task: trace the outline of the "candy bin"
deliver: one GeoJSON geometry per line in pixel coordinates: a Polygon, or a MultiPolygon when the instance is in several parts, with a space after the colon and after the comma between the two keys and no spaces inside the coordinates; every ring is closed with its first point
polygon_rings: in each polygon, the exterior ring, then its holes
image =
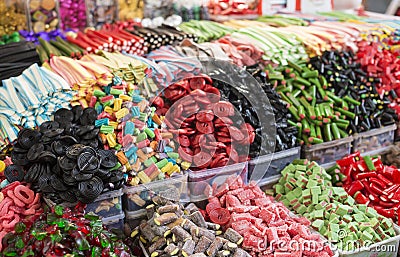
{"type": "Polygon", "coordinates": [[[30,31],[37,33],[45,31],[47,32],[52,31],[59,28],[59,12],[58,0],[27,0],[27,7],[29,27],[30,31]]]}
{"type": "Polygon", "coordinates": [[[14,32],[18,32],[20,30],[27,30],[26,13],[25,15],[26,9],[23,1],[11,0],[13,1],[0,1],[0,36],[8,35],[14,32]]]}
{"type": "Polygon", "coordinates": [[[61,28],[65,30],[68,29],[84,29],[86,26],[87,19],[86,14],[86,10],[85,1],[83,0],[59,0],[60,4],[60,10],[61,28]]]}
{"type": "Polygon", "coordinates": [[[143,18],[143,1],[139,0],[119,0],[119,20],[122,21],[130,21],[136,18],[143,18]]]}
{"type": "Polygon", "coordinates": [[[353,145],[352,152],[359,152],[363,154],[368,154],[368,152],[377,150],[382,151],[386,150],[394,143],[394,137],[397,127],[396,123],[388,126],[353,135],[354,139],[353,145]]]}
{"type": "Polygon", "coordinates": [[[118,19],[118,4],[117,0],[85,0],[86,8],[87,26],[97,28],[95,29],[100,29],[103,24],[107,23],[112,23],[118,19]]]}
{"type": "Polygon", "coordinates": [[[168,179],[159,181],[152,182],[135,186],[127,186],[124,188],[123,205],[124,210],[129,212],[141,210],[142,209],[151,203],[151,199],[155,196],[157,196],[164,199],[176,201],[182,200],[187,202],[187,175],[178,175],[168,179]]]}

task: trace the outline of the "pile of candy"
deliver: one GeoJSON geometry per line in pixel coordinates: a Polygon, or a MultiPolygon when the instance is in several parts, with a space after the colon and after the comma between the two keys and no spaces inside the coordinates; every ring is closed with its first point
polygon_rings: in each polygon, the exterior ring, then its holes
{"type": "Polygon", "coordinates": [[[289,210],[281,203],[275,202],[273,198],[267,196],[254,182],[244,186],[241,178],[233,176],[229,178],[221,185],[213,191],[206,208],[207,215],[211,221],[222,226],[226,229],[226,233],[230,231],[238,233],[237,238],[243,237],[242,247],[246,250],[253,256],[300,256],[304,255],[329,257],[334,255],[329,246],[325,244],[322,238],[319,234],[311,232],[309,228],[310,222],[304,218],[298,218],[290,214],[289,210]],[[319,245],[313,249],[311,248],[297,249],[294,247],[302,243],[319,245]],[[282,255],[284,251],[286,255],[282,255]]]}
{"type": "Polygon", "coordinates": [[[364,204],[369,201],[360,201],[360,199],[366,200],[362,193],[356,193],[353,197],[348,195],[343,187],[336,187],[332,186],[331,177],[324,169],[314,162],[310,162],[307,160],[298,159],[281,171],[282,176],[278,184],[274,185],[276,199],[295,212],[309,219],[313,228],[318,231],[341,250],[352,251],[375,242],[379,242],[394,236],[395,232],[393,228],[393,224],[391,220],[378,214],[374,209],[364,204]],[[346,233],[339,233],[343,230],[346,233]]]}
{"type": "Polygon", "coordinates": [[[72,97],[72,93],[69,86],[61,77],[47,69],[34,64],[24,71],[21,76],[8,79],[2,81],[3,86],[0,89],[0,122],[2,125],[0,129],[3,138],[12,142],[16,139],[19,130],[16,125],[29,128],[37,126],[50,119],[50,117],[57,109],[69,106],[69,101],[72,97]]]}
{"type": "Polygon", "coordinates": [[[199,209],[192,203],[185,208],[180,204],[171,202],[161,197],[157,196],[152,199],[154,203],[146,207],[147,217],[148,221],[143,221],[138,227],[134,228],[131,234],[131,238],[138,239],[143,243],[148,254],[152,256],[161,256],[164,254],[174,256],[186,256],[201,257],[210,256],[243,257],[248,256],[246,252],[239,247],[243,241],[243,237],[232,229],[228,229],[224,233],[221,226],[210,222],[206,222],[199,209]]]}
{"type": "Polygon", "coordinates": [[[243,119],[235,111],[234,107],[230,102],[222,101],[220,92],[216,87],[211,86],[212,82],[211,78],[204,76],[190,78],[174,84],[170,86],[163,92],[167,102],[162,101],[155,107],[159,107],[157,111],[160,115],[166,114],[164,121],[170,132],[175,133],[175,138],[180,144],[178,151],[182,159],[193,164],[193,168],[202,169],[209,167],[213,168],[223,166],[229,163],[234,163],[247,160],[248,151],[244,150],[242,156],[236,151],[240,148],[244,149],[254,142],[255,136],[254,129],[250,124],[243,122],[243,119]],[[167,113],[160,113],[165,110],[167,113]]]}
{"type": "Polygon", "coordinates": [[[334,182],[343,182],[343,187],[350,196],[353,196],[358,204],[365,204],[372,207],[380,214],[388,218],[399,220],[400,182],[400,170],[394,166],[387,166],[383,164],[380,158],[367,156],[361,157],[359,153],[355,153],[337,161],[337,166],[331,169],[334,174],[340,172],[346,176],[341,180],[334,180],[334,182]]]}
{"type": "Polygon", "coordinates": [[[27,185],[15,182],[8,185],[1,190],[0,197],[0,252],[2,249],[2,241],[4,237],[8,232],[12,232],[19,222],[33,222],[44,212],[41,205],[40,194],[33,192],[27,185]]]}
{"type": "Polygon", "coordinates": [[[98,216],[84,215],[78,210],[63,209],[62,207],[56,206],[53,211],[44,214],[31,221],[25,220],[20,222],[15,225],[15,231],[6,235],[3,239],[3,245],[1,256],[63,256],[67,255],[92,256],[116,256],[127,257],[132,256],[128,247],[114,234],[105,229],[98,216]]]}
{"type": "Polygon", "coordinates": [[[85,203],[93,202],[103,191],[118,189],[125,183],[123,172],[119,171],[118,160],[113,151],[105,150],[97,150],[102,148],[102,144],[98,138],[99,129],[94,126],[97,114],[94,108],[83,109],[78,105],[71,110],[59,109],[54,116],[54,121],[43,122],[37,130],[25,129],[21,130],[11,156],[14,165],[8,166],[5,173],[8,182],[25,181],[32,184],[35,191],[39,191],[56,203],[63,201],[74,202],[78,200],[85,203]]]}

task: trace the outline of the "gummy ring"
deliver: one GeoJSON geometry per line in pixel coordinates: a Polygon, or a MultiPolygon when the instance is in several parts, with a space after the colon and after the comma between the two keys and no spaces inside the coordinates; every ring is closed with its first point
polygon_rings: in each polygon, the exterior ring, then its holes
{"type": "Polygon", "coordinates": [[[213,223],[218,224],[222,226],[228,223],[230,219],[231,216],[229,211],[227,209],[221,208],[217,208],[210,211],[209,214],[210,219],[213,223]]]}
{"type": "Polygon", "coordinates": [[[181,146],[185,147],[189,147],[191,144],[189,138],[185,135],[180,135],[178,139],[179,142],[181,146]]]}
{"type": "Polygon", "coordinates": [[[229,132],[233,139],[233,140],[238,141],[240,141],[244,139],[244,135],[243,134],[238,128],[232,126],[230,127],[229,128],[229,132]]]}
{"type": "Polygon", "coordinates": [[[183,158],[181,159],[188,162],[192,162],[192,157],[193,159],[192,155],[191,155],[184,150],[186,148],[182,148],[181,145],[178,149],[178,151],[180,158],[183,158]]]}
{"type": "Polygon", "coordinates": [[[203,152],[196,153],[194,157],[193,156],[193,160],[194,164],[198,167],[201,167],[207,164],[207,167],[210,162],[211,162],[212,158],[212,156],[210,154],[203,151],[203,152]]]}
{"type": "Polygon", "coordinates": [[[207,87],[203,90],[207,93],[208,99],[209,99],[211,103],[218,103],[220,101],[221,97],[221,95],[219,89],[216,88],[211,86],[212,87],[207,87]]]}
{"type": "Polygon", "coordinates": [[[219,208],[221,208],[221,205],[219,201],[215,201],[213,202],[209,202],[206,207],[206,211],[208,214],[213,210],[219,208]]]}
{"type": "Polygon", "coordinates": [[[152,101],[152,106],[153,104],[156,108],[157,106],[157,109],[165,107],[164,106],[164,101],[161,97],[157,96],[155,97],[154,97],[152,101]]]}
{"type": "Polygon", "coordinates": [[[212,111],[211,110],[208,110],[204,111],[200,111],[200,112],[196,114],[196,119],[201,122],[209,122],[213,121],[214,117],[214,115],[212,111]]]}
{"type": "Polygon", "coordinates": [[[217,102],[219,103],[214,104],[213,110],[216,116],[220,117],[224,117],[233,116],[234,114],[234,109],[233,105],[229,102],[223,101],[217,102]]]}
{"type": "Polygon", "coordinates": [[[211,122],[196,122],[196,128],[200,133],[205,134],[210,134],[214,132],[214,130],[213,123],[211,122]]]}
{"type": "Polygon", "coordinates": [[[30,189],[27,187],[22,185],[18,185],[14,190],[15,196],[23,202],[27,204],[30,204],[34,199],[34,192],[30,189]]]}
{"type": "Polygon", "coordinates": [[[203,89],[206,85],[206,80],[201,77],[194,77],[193,79],[192,77],[189,81],[190,88],[193,90],[199,89],[203,89]]]}

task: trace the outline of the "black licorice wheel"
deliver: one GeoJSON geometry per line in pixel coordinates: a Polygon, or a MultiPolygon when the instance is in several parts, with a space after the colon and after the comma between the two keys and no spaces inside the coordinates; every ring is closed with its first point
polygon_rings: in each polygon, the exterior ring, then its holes
{"type": "Polygon", "coordinates": [[[94,200],[102,193],[104,187],[103,182],[99,177],[94,176],[91,180],[83,181],[78,184],[78,189],[82,197],[78,197],[78,200],[84,203],[92,202],[94,200]]]}

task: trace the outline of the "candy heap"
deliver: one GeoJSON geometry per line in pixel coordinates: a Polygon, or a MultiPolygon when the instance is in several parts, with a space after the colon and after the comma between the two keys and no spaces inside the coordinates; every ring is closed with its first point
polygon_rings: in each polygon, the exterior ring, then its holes
{"type": "Polygon", "coordinates": [[[44,63],[49,61],[51,57],[56,56],[64,56],[74,58],[78,58],[82,57],[82,55],[86,53],[83,49],[75,45],[70,43],[59,36],[55,37],[55,38],[48,41],[39,36],[38,40],[39,44],[37,46],[37,51],[39,55],[41,62],[44,63]]]}
{"type": "Polygon", "coordinates": [[[209,193],[213,196],[209,198],[209,202],[206,207],[206,211],[211,221],[223,226],[227,233],[229,231],[236,232],[243,237],[242,247],[246,250],[253,256],[324,256],[326,257],[335,255],[319,234],[312,233],[309,228],[310,222],[306,219],[293,216],[285,206],[281,203],[275,202],[273,198],[266,196],[262,190],[253,182],[246,186],[240,177],[233,176],[228,178],[224,183],[209,193]],[[308,247],[295,247],[298,246],[305,246],[307,243],[318,246],[314,248],[308,247]]]}
{"type": "Polygon", "coordinates": [[[243,241],[243,237],[231,228],[223,232],[220,225],[210,222],[206,222],[199,209],[192,203],[185,208],[180,204],[171,202],[159,196],[155,196],[152,200],[154,204],[148,205],[146,209],[148,221],[141,223],[138,227],[134,228],[131,234],[131,238],[139,238],[144,245],[147,252],[150,256],[163,256],[161,255],[202,257],[209,256],[213,257],[217,256],[236,257],[246,257],[247,253],[239,247],[243,241]]]}
{"type": "MultiPolygon", "coordinates": [[[[376,85],[379,80],[378,78],[368,77],[368,75],[360,69],[360,65],[356,63],[352,52],[344,52],[340,53],[331,51],[332,52],[325,52],[322,56],[311,59],[311,63],[328,82],[328,89],[333,90],[337,98],[332,97],[334,101],[343,105],[346,101],[349,106],[343,106],[343,110],[347,109],[354,114],[347,117],[353,118],[348,131],[350,134],[359,132],[363,132],[375,128],[379,128],[382,126],[387,126],[392,124],[397,120],[397,116],[394,110],[389,108],[391,101],[387,95],[382,96],[378,93],[376,85]]],[[[335,110],[347,116],[342,110],[337,109],[335,110]]]]}
{"type": "Polygon", "coordinates": [[[0,134],[2,139],[12,142],[16,139],[19,129],[14,125],[30,128],[34,127],[50,119],[50,117],[58,108],[65,107],[69,105],[68,101],[72,98],[72,93],[66,81],[56,74],[51,72],[45,68],[38,66],[34,64],[24,71],[21,76],[8,79],[2,81],[3,86],[0,89],[0,134]]]}
{"type": "Polygon", "coordinates": [[[72,111],[67,109],[59,109],[54,116],[54,121],[48,121],[41,124],[38,130],[25,129],[21,130],[12,154],[13,167],[11,172],[5,174],[9,182],[24,180],[33,185],[33,189],[42,193],[56,203],[63,201],[74,202],[78,200],[85,203],[93,202],[103,191],[113,190],[122,187],[125,181],[123,173],[118,170],[118,160],[113,151],[101,150],[102,145],[98,138],[99,129],[94,126],[97,114],[93,108],[87,108],[83,110],[80,106],[75,106],[72,111]]]}
{"type": "Polygon", "coordinates": [[[24,42],[12,43],[4,45],[0,44],[0,57],[2,61],[0,64],[0,80],[2,80],[21,75],[23,71],[30,67],[32,64],[40,62],[39,57],[35,50],[35,46],[31,43],[22,41],[24,42]]]}
{"type": "Polygon", "coordinates": [[[127,257],[132,256],[129,249],[115,234],[111,233],[105,229],[101,221],[97,216],[85,215],[78,211],[73,211],[56,206],[52,212],[46,213],[34,220],[30,221],[25,220],[16,224],[15,228],[15,232],[7,234],[3,240],[2,256],[63,256],[67,255],[94,256],[116,256],[127,257]]]}
{"type": "MultiPolygon", "coordinates": [[[[333,243],[341,250],[352,251],[375,242],[379,242],[394,236],[395,232],[393,228],[393,224],[391,220],[378,214],[373,208],[367,207],[368,200],[360,193],[355,194],[354,198],[348,195],[342,187],[332,187],[331,177],[324,169],[314,162],[298,159],[281,171],[282,176],[278,183],[274,187],[276,195],[276,199],[297,213],[307,218],[312,222],[311,226],[333,243]],[[340,232],[345,230],[345,234],[340,232]]],[[[352,174],[344,173],[349,175],[350,179],[352,174]]]]}
{"type": "Polygon", "coordinates": [[[1,223],[0,230],[0,252],[2,249],[2,243],[3,239],[8,232],[12,232],[17,227],[19,222],[34,222],[43,212],[40,199],[40,194],[33,192],[27,185],[15,182],[3,188],[0,194],[0,219],[1,223]]]}
{"type": "Polygon", "coordinates": [[[386,165],[390,165],[400,168],[400,143],[398,142],[397,142],[393,145],[387,150],[382,153],[381,154],[381,158],[382,162],[386,165]]]}
{"type": "Polygon", "coordinates": [[[143,55],[147,49],[143,48],[143,39],[126,31],[122,29],[116,28],[111,28],[109,29],[104,29],[100,30],[88,29],[84,32],[78,31],[75,36],[67,36],[67,40],[72,43],[77,45],[82,48],[86,51],[90,53],[96,53],[101,50],[110,52],[119,51],[125,51],[131,54],[143,55]]]}
{"type": "Polygon", "coordinates": [[[255,136],[254,129],[250,124],[246,123],[236,114],[233,105],[229,102],[221,101],[220,91],[216,88],[211,86],[212,82],[211,78],[204,76],[190,78],[174,84],[165,89],[164,94],[167,103],[161,102],[157,107],[165,109],[158,110],[158,114],[163,115],[162,110],[167,111],[165,120],[164,121],[170,132],[175,133],[175,138],[180,144],[178,151],[182,159],[194,164],[192,168],[203,169],[209,167],[213,168],[223,166],[228,163],[235,163],[246,160],[248,151],[244,153],[246,155],[239,155],[237,151],[242,145],[244,149],[254,142],[255,136]],[[234,117],[236,124],[232,120],[234,117]]]}
{"type": "Polygon", "coordinates": [[[222,24],[210,21],[199,21],[193,20],[191,21],[182,23],[178,27],[185,32],[193,34],[197,36],[200,43],[209,41],[213,39],[217,39],[222,37],[235,31],[235,30],[222,24]]]}
{"type": "Polygon", "coordinates": [[[357,53],[357,62],[359,62],[363,71],[367,73],[369,77],[375,78],[377,90],[379,94],[383,94],[390,99],[394,103],[390,106],[395,109],[398,115],[400,114],[400,108],[398,105],[398,94],[400,94],[400,86],[399,82],[400,76],[400,61],[398,52],[393,52],[387,49],[381,49],[381,45],[378,43],[370,43],[363,41],[358,44],[359,50],[357,53]]]}
{"type": "Polygon", "coordinates": [[[380,214],[388,218],[399,220],[399,212],[398,210],[400,198],[400,170],[393,166],[385,166],[379,158],[367,156],[361,157],[359,153],[355,153],[337,161],[338,167],[333,167],[331,170],[336,176],[339,171],[346,176],[341,180],[335,179],[334,182],[343,182],[343,187],[351,197],[352,195],[358,204],[365,204],[372,207],[380,214]]]}

